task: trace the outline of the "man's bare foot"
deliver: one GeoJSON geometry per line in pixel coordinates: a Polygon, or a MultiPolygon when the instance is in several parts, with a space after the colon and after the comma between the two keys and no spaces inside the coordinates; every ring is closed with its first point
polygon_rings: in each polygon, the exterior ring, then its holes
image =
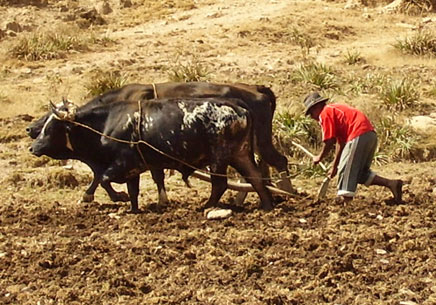
{"type": "Polygon", "coordinates": [[[391,188],[392,194],[394,195],[394,199],[395,203],[399,204],[402,203],[402,191],[403,181],[401,180],[395,180],[395,184],[394,182],[391,188]]]}

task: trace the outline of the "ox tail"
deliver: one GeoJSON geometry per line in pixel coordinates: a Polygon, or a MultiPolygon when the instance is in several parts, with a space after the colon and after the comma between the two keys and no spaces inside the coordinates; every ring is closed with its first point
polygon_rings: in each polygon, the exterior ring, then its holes
{"type": "Polygon", "coordinates": [[[268,96],[268,98],[270,102],[271,109],[271,113],[274,114],[276,107],[276,97],[272,90],[268,87],[262,85],[258,85],[257,88],[258,91],[268,96]]]}

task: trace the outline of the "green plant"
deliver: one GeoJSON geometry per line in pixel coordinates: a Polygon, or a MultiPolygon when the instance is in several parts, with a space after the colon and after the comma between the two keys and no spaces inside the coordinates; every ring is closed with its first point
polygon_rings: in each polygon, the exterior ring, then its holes
{"type": "Polygon", "coordinates": [[[354,75],[349,79],[348,84],[348,90],[355,94],[360,94],[365,93],[363,94],[376,93],[380,91],[376,89],[381,87],[386,81],[386,76],[380,74],[372,73],[368,73],[361,77],[355,77],[354,75]]]}
{"type": "Polygon", "coordinates": [[[393,46],[398,49],[402,52],[407,54],[418,55],[427,55],[436,56],[436,37],[434,33],[429,31],[420,31],[410,37],[406,37],[404,40],[398,40],[393,46]]]}
{"type": "Polygon", "coordinates": [[[392,116],[388,116],[379,120],[375,127],[378,135],[379,143],[379,154],[386,159],[388,155],[390,159],[395,159],[399,157],[404,158],[410,157],[411,149],[417,142],[418,137],[412,130],[405,125],[396,122],[396,120],[392,116]]]}
{"type": "Polygon", "coordinates": [[[380,166],[388,163],[389,159],[389,156],[386,154],[382,152],[378,149],[377,150],[374,156],[373,161],[376,165],[380,166]]]}
{"type": "Polygon", "coordinates": [[[300,138],[313,139],[313,141],[318,141],[317,130],[313,120],[307,116],[303,114],[296,115],[285,111],[278,114],[273,122],[273,127],[277,133],[283,133],[285,137],[288,137],[293,139],[300,138]]]}
{"type": "Polygon", "coordinates": [[[352,65],[359,63],[363,61],[363,59],[359,51],[353,50],[347,50],[346,54],[345,55],[345,63],[352,65]]]}
{"type": "Polygon", "coordinates": [[[171,81],[180,82],[205,81],[210,73],[205,65],[196,58],[191,59],[185,63],[183,63],[177,58],[174,65],[168,69],[169,78],[171,81]]]}
{"type": "Polygon", "coordinates": [[[299,29],[294,27],[291,32],[290,35],[290,40],[296,44],[301,47],[301,48],[305,54],[309,54],[310,48],[314,47],[315,45],[314,39],[309,35],[301,33],[299,29]]]}
{"type": "Polygon", "coordinates": [[[99,71],[95,72],[91,78],[91,80],[85,87],[87,91],[87,96],[96,96],[110,90],[119,88],[126,84],[128,80],[128,76],[117,71],[111,71],[107,72],[99,71]]]}
{"type": "Polygon", "coordinates": [[[314,62],[314,63],[305,64],[301,65],[295,72],[295,79],[302,82],[313,85],[319,89],[337,88],[338,86],[336,82],[336,76],[331,68],[323,64],[314,62]]]}
{"type": "Polygon", "coordinates": [[[86,43],[78,37],[56,32],[52,33],[46,33],[42,33],[32,34],[19,39],[17,44],[9,51],[11,55],[19,59],[23,59],[28,61],[47,60],[64,57],[65,52],[73,50],[82,50],[86,49],[86,43]]]}
{"type": "Polygon", "coordinates": [[[78,34],[77,28],[72,28],[64,28],[56,29],[56,31],[45,31],[34,33],[24,36],[15,43],[9,51],[10,56],[29,61],[46,60],[61,58],[65,57],[66,54],[73,51],[85,51],[89,49],[89,45],[102,45],[106,46],[115,42],[106,35],[100,37],[93,32],[90,34],[78,34]]]}
{"type": "Polygon", "coordinates": [[[434,0],[405,0],[407,1],[402,1],[399,7],[399,11],[406,14],[413,15],[420,15],[424,13],[432,11],[433,7],[434,0]]]}
{"type": "Polygon", "coordinates": [[[397,110],[403,110],[409,108],[415,104],[419,99],[419,92],[415,88],[415,83],[407,79],[402,79],[400,80],[394,80],[386,81],[385,84],[380,87],[379,96],[384,104],[388,109],[397,110]]]}

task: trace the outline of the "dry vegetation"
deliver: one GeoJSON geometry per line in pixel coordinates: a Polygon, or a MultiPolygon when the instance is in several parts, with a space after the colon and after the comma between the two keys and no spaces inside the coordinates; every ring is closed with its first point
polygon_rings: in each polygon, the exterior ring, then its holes
{"type": "Polygon", "coordinates": [[[0,0],[0,108],[0,183],[0,304],[406,304],[436,304],[436,173],[436,25],[435,4],[433,0],[392,1],[281,1],[253,0],[151,1],[133,0],[89,1],[49,0],[15,1],[0,0]],[[133,82],[148,83],[171,81],[243,82],[270,86],[279,100],[274,122],[275,143],[288,157],[293,180],[303,197],[277,199],[277,208],[268,214],[257,209],[257,196],[251,193],[243,206],[231,206],[234,193],[227,191],[222,202],[233,208],[233,215],[224,221],[207,221],[198,209],[209,196],[209,186],[192,178],[193,189],[186,188],[177,175],[167,178],[170,206],[156,205],[157,193],[148,174],[143,174],[140,201],[141,215],[127,215],[128,204],[110,202],[103,190],[98,189],[94,203],[77,203],[91,176],[89,170],[76,162],[66,163],[32,156],[27,149],[31,142],[24,128],[47,110],[48,101],[65,97],[80,104],[102,91],[133,82]],[[336,102],[347,102],[363,110],[375,124],[380,140],[374,168],[385,175],[405,179],[404,205],[392,205],[385,189],[361,187],[356,201],[346,206],[334,203],[332,186],[327,200],[316,205],[312,200],[324,173],[291,145],[291,141],[301,142],[313,151],[319,150],[319,127],[302,114],[302,99],[310,90],[319,90],[336,102]]]}

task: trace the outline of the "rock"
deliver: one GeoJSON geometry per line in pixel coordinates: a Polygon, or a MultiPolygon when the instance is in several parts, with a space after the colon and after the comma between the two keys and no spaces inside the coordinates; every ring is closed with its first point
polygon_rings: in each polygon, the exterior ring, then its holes
{"type": "Polygon", "coordinates": [[[21,25],[18,23],[14,21],[15,22],[10,22],[6,24],[5,28],[7,29],[5,30],[11,31],[17,33],[22,31],[23,30],[21,25]]]}
{"type": "Polygon", "coordinates": [[[230,217],[232,214],[232,210],[228,209],[216,209],[208,212],[207,213],[207,218],[208,220],[223,219],[230,217]]]}
{"type": "Polygon", "coordinates": [[[107,1],[102,2],[98,3],[96,9],[99,14],[106,15],[112,13],[113,11],[111,7],[107,1]]]}
{"type": "Polygon", "coordinates": [[[414,129],[422,131],[429,132],[433,130],[436,130],[436,113],[432,113],[429,115],[421,115],[415,116],[409,119],[407,123],[410,126],[414,129]]]}
{"type": "Polygon", "coordinates": [[[119,3],[120,7],[125,8],[132,7],[132,2],[129,0],[120,0],[119,3]]]}
{"type": "Polygon", "coordinates": [[[92,10],[87,10],[79,13],[79,16],[88,22],[83,22],[83,24],[78,24],[81,28],[85,28],[91,24],[98,25],[102,25],[106,23],[106,22],[99,14],[96,9],[90,9],[92,10]]]}
{"type": "Polygon", "coordinates": [[[360,0],[348,0],[345,6],[344,5],[344,9],[354,9],[359,8],[362,4],[360,0]]]}

